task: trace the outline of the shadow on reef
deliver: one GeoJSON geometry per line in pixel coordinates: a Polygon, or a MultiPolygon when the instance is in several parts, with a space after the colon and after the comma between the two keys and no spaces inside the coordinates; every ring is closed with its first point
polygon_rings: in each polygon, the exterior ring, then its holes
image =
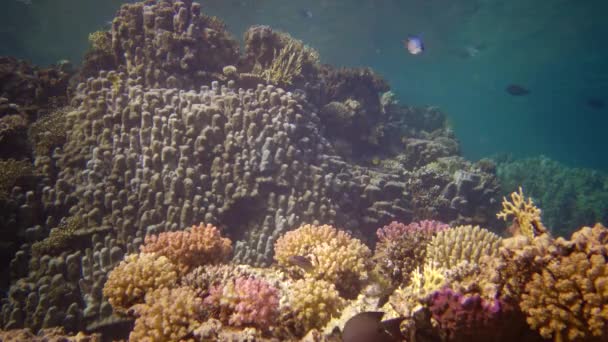
{"type": "MultiPolygon", "coordinates": [[[[18,148],[29,151],[18,158],[2,160],[1,205],[8,210],[1,212],[2,254],[10,258],[10,288],[3,302],[0,322],[4,328],[43,328],[61,325],[69,331],[95,331],[113,323],[113,308],[101,292],[109,274],[126,256],[137,253],[147,236],[178,231],[201,222],[216,225],[235,241],[233,262],[261,266],[271,264],[278,237],[305,223],[328,224],[347,230],[371,246],[375,229],[396,219],[406,222],[438,218],[451,225],[474,224],[497,227],[498,186],[493,165],[487,161],[471,163],[458,156],[458,142],[445,123],[445,116],[434,108],[416,108],[399,105],[390,94],[388,85],[369,69],[342,68],[319,64],[317,52],[290,36],[266,26],[254,26],[244,33],[245,47],[243,52],[219,19],[201,14],[199,4],[191,1],[158,0],[122,5],[109,31],[91,34],[91,48],[69,84],[61,65],[46,73],[22,73],[23,63],[10,58],[0,59],[0,70],[9,70],[3,80],[24,77],[41,91],[23,97],[18,82],[2,83],[1,119],[28,133],[18,148]],[[24,174],[32,174],[36,182],[22,184],[24,174]],[[43,95],[46,89],[57,101],[43,95]],[[45,82],[49,76],[57,82],[45,82]]],[[[3,151],[16,142],[0,138],[3,151]]],[[[314,284],[300,283],[303,293],[314,284]]],[[[3,264],[3,275],[8,273],[8,258],[3,264]]]]}

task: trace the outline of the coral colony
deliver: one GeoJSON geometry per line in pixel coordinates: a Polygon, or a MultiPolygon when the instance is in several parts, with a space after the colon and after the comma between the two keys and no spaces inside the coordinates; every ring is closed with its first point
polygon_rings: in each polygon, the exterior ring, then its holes
{"type": "Polygon", "coordinates": [[[0,340],[137,341],[324,341],[393,341],[605,341],[608,337],[608,230],[600,224],[578,229],[569,240],[551,237],[551,227],[543,226],[540,209],[521,190],[500,201],[494,167],[487,161],[472,163],[458,156],[458,142],[445,123],[445,116],[434,108],[415,108],[396,104],[387,84],[369,69],[337,68],[319,63],[317,52],[287,34],[262,25],[245,31],[243,52],[219,19],[202,14],[198,3],[187,0],[150,0],[121,6],[109,30],[91,34],[91,49],[76,74],[63,64],[43,70],[12,58],[0,58],[1,72],[12,80],[0,101],[1,125],[0,229],[12,258],[5,266],[7,294],[0,309],[0,340]]]}

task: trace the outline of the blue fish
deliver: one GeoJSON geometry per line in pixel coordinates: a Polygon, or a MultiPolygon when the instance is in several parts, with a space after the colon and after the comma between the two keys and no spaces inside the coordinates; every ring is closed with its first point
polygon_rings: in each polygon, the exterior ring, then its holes
{"type": "Polygon", "coordinates": [[[417,55],[423,52],[424,50],[424,46],[423,42],[421,38],[417,36],[410,36],[405,40],[403,42],[405,47],[408,51],[409,53],[413,55],[417,55]]]}

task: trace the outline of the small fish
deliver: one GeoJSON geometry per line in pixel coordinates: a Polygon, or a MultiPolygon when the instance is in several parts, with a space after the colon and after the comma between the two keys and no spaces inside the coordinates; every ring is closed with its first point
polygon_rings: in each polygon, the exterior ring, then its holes
{"type": "Polygon", "coordinates": [[[307,9],[300,9],[299,11],[298,9],[298,14],[303,18],[307,19],[311,19],[313,18],[313,14],[311,10],[307,9]]]}
{"type": "Polygon", "coordinates": [[[424,50],[424,45],[421,38],[417,36],[410,36],[405,40],[403,41],[404,45],[410,54],[415,55],[421,54],[424,50]]]}
{"type": "Polygon", "coordinates": [[[530,92],[529,90],[519,85],[513,84],[509,84],[505,89],[506,92],[513,96],[524,96],[529,94],[530,92]]]}
{"type": "Polygon", "coordinates": [[[405,318],[398,318],[382,321],[383,312],[369,312],[362,312],[350,318],[345,325],[342,334],[342,338],[344,342],[385,342],[402,341],[403,337],[398,326],[405,318]]]}
{"type": "Polygon", "coordinates": [[[596,110],[600,110],[604,108],[605,108],[605,101],[601,99],[597,98],[588,98],[586,102],[588,106],[596,110]]]}
{"type": "Polygon", "coordinates": [[[289,256],[288,260],[290,264],[296,266],[300,267],[306,271],[308,272],[313,271],[314,267],[310,260],[307,258],[303,256],[299,255],[289,256]]]}

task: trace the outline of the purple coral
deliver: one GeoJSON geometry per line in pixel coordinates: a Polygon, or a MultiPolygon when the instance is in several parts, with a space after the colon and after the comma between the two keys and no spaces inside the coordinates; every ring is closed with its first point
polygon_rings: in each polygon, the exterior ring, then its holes
{"type": "Polygon", "coordinates": [[[417,232],[421,232],[429,235],[433,235],[441,231],[448,229],[449,225],[439,221],[431,220],[424,220],[417,222],[413,222],[407,225],[396,221],[394,221],[389,224],[377,230],[377,235],[380,241],[384,241],[395,240],[406,234],[409,234],[417,232]]]}
{"type": "Polygon", "coordinates": [[[480,333],[480,331],[491,327],[496,324],[508,306],[504,305],[499,299],[487,300],[479,296],[479,294],[465,295],[446,287],[433,293],[429,299],[429,307],[433,318],[438,322],[439,326],[447,335],[448,339],[453,339],[461,334],[465,334],[473,332],[480,333]]]}
{"type": "Polygon", "coordinates": [[[219,311],[219,318],[235,326],[254,325],[260,327],[267,327],[273,323],[278,314],[279,304],[279,294],[277,288],[263,280],[252,277],[239,277],[226,284],[222,284],[211,287],[209,296],[205,298],[204,303],[209,305],[219,311]]]}

